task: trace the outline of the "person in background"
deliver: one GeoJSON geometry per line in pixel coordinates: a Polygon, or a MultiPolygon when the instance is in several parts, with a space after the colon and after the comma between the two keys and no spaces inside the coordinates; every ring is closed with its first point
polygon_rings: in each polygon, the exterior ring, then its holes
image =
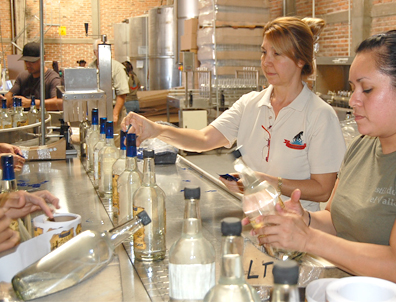
{"type": "MultiPolygon", "coordinates": [[[[126,71],[124,66],[119,62],[111,58],[112,71],[111,69],[112,85],[115,89],[116,99],[116,103],[113,109],[113,120],[115,126],[118,122],[123,109],[127,94],[129,93],[128,79],[128,75],[126,71]]],[[[98,46],[101,42],[101,40],[96,40],[93,44],[93,48],[94,56],[97,58],[87,66],[93,68],[98,68],[98,59],[97,61],[98,53],[98,46]]],[[[119,131],[114,130],[114,133],[119,133],[119,131]]]]}
{"type": "Polygon", "coordinates": [[[0,252],[11,248],[18,244],[20,239],[19,232],[12,230],[10,227],[12,219],[22,218],[29,214],[39,210],[42,210],[49,218],[53,218],[52,209],[47,205],[50,204],[57,209],[59,209],[59,199],[52,195],[49,191],[44,190],[31,193],[24,191],[19,191],[8,193],[4,193],[0,194],[0,252]]]}
{"type": "MultiPolygon", "coordinates": [[[[359,45],[349,73],[349,81],[352,91],[349,103],[353,110],[358,129],[361,135],[355,138],[348,148],[334,190],[325,210],[313,213],[303,210],[299,202],[301,192],[297,189],[293,192],[291,200],[285,203],[286,209],[277,208],[278,214],[260,218],[267,227],[255,230],[253,234],[260,235],[259,242],[277,247],[305,252],[322,257],[351,274],[381,278],[396,282],[396,127],[395,119],[396,113],[396,31],[392,30],[368,38],[359,45]]],[[[244,225],[249,222],[244,219],[244,225]]]]}
{"type": "Polygon", "coordinates": [[[128,82],[130,91],[128,95],[127,93],[125,105],[126,111],[128,113],[132,111],[138,113],[140,108],[138,99],[137,92],[140,89],[141,85],[140,81],[136,74],[133,71],[133,65],[128,61],[126,61],[122,63],[124,65],[129,76],[128,82]]]}
{"type": "Polygon", "coordinates": [[[21,149],[17,146],[5,143],[0,143],[0,155],[10,154],[13,155],[14,163],[14,170],[19,171],[21,170],[25,162],[25,159],[22,154],[21,149]]]}
{"type": "Polygon", "coordinates": [[[86,65],[86,61],[82,59],[78,61],[77,62],[78,66],[81,67],[85,67],[86,65]]]}
{"type": "MultiPolygon", "coordinates": [[[[31,96],[35,96],[36,100],[36,106],[40,106],[40,44],[35,42],[31,42],[24,45],[22,56],[19,60],[25,61],[26,71],[21,72],[17,77],[13,86],[6,94],[7,104],[8,107],[12,107],[13,95],[22,99],[22,106],[25,108],[29,108],[31,104],[31,96]]],[[[62,110],[62,100],[59,95],[56,87],[61,85],[61,80],[57,72],[44,66],[45,97],[45,106],[47,110],[62,110]]]]}
{"type": "MultiPolygon", "coordinates": [[[[312,211],[320,210],[319,202],[326,202],[331,194],[345,151],[345,144],[338,119],[334,110],[307,87],[303,80],[313,72],[313,48],[317,28],[324,27],[324,21],[320,19],[309,19],[309,22],[293,17],[282,17],[269,22],[264,29],[261,62],[261,66],[269,84],[268,88],[260,92],[252,92],[243,96],[229,109],[208,126],[200,130],[175,128],[155,123],[135,113],[129,113],[122,124],[124,131],[129,125],[133,125],[129,131],[137,134],[137,146],[145,139],[157,137],[165,142],[184,150],[201,152],[220,147],[231,147],[236,140],[238,146],[244,145],[243,158],[249,166],[258,172],[262,180],[266,180],[285,196],[290,196],[294,189],[301,188],[304,207],[312,211]]],[[[239,191],[239,182],[222,180],[230,190],[239,191]]]]}

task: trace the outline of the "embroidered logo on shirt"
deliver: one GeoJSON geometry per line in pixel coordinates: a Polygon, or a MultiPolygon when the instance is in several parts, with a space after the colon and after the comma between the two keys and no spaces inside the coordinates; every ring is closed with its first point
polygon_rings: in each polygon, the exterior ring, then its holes
{"type": "Polygon", "coordinates": [[[285,139],[284,142],[288,148],[302,150],[306,148],[306,143],[304,143],[302,138],[303,134],[303,130],[296,135],[294,136],[292,141],[290,143],[290,141],[285,139]]]}

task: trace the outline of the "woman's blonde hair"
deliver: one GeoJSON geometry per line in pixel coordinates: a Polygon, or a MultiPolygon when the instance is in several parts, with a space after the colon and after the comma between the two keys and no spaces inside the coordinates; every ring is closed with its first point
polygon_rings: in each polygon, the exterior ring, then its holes
{"type": "Polygon", "coordinates": [[[314,44],[318,39],[321,32],[325,24],[324,20],[317,18],[308,18],[300,19],[296,17],[281,17],[269,22],[268,22],[264,28],[263,36],[270,40],[274,48],[277,52],[285,55],[291,59],[297,64],[301,60],[304,64],[301,72],[302,76],[308,76],[312,74],[314,70],[313,64],[314,44]]]}

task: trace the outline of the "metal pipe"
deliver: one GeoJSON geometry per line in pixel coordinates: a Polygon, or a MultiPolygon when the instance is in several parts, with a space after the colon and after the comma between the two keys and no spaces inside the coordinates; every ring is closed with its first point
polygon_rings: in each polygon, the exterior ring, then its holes
{"type": "MultiPolygon", "coordinates": [[[[11,12],[11,41],[14,41],[15,32],[14,27],[15,26],[14,21],[15,16],[14,11],[14,2],[15,1],[11,0],[10,4],[11,12]]],[[[15,54],[15,47],[13,47],[12,50],[12,54],[15,54]]]]}
{"type": "Polygon", "coordinates": [[[46,134],[45,123],[45,94],[44,73],[45,75],[44,68],[44,31],[43,18],[44,20],[43,13],[43,0],[39,0],[39,8],[40,30],[40,96],[41,118],[41,145],[45,145],[46,141],[45,132],[46,134]]]}
{"type": "Polygon", "coordinates": [[[350,54],[351,50],[351,41],[352,43],[351,38],[351,4],[350,0],[348,0],[348,56],[352,55],[350,54]]]}
{"type": "Polygon", "coordinates": [[[315,0],[312,0],[312,17],[315,18],[315,0]]]}

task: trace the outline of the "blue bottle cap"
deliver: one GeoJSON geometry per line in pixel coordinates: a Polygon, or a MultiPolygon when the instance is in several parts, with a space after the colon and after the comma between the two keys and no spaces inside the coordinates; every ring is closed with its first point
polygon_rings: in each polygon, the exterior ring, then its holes
{"type": "Polygon", "coordinates": [[[17,107],[17,105],[18,101],[16,97],[13,97],[13,107],[17,107]]]}
{"type": "Polygon", "coordinates": [[[137,156],[136,141],[136,134],[132,133],[128,133],[126,136],[126,153],[127,157],[135,157],[137,156]]]}
{"type": "Polygon", "coordinates": [[[35,106],[35,96],[31,96],[31,105],[34,106],[35,106]]]}
{"type": "Polygon", "coordinates": [[[92,125],[98,125],[98,110],[97,108],[93,108],[92,111],[92,125]]]}
{"type": "Polygon", "coordinates": [[[126,135],[127,133],[122,130],[120,132],[120,149],[122,150],[126,150],[126,146],[124,142],[126,137],[126,135]]]}
{"type": "Polygon", "coordinates": [[[107,121],[106,124],[106,139],[112,139],[114,138],[113,127],[113,121],[107,121]]]}
{"type": "Polygon", "coordinates": [[[106,117],[102,117],[101,119],[100,117],[100,134],[105,134],[106,132],[106,125],[107,119],[106,117]]]}
{"type": "Polygon", "coordinates": [[[5,155],[1,156],[1,161],[3,174],[2,179],[5,180],[14,180],[15,178],[14,168],[13,161],[13,156],[11,155],[5,155]]]}
{"type": "Polygon", "coordinates": [[[5,109],[7,108],[7,102],[6,104],[7,100],[5,99],[3,99],[2,102],[2,108],[5,109]]]}

